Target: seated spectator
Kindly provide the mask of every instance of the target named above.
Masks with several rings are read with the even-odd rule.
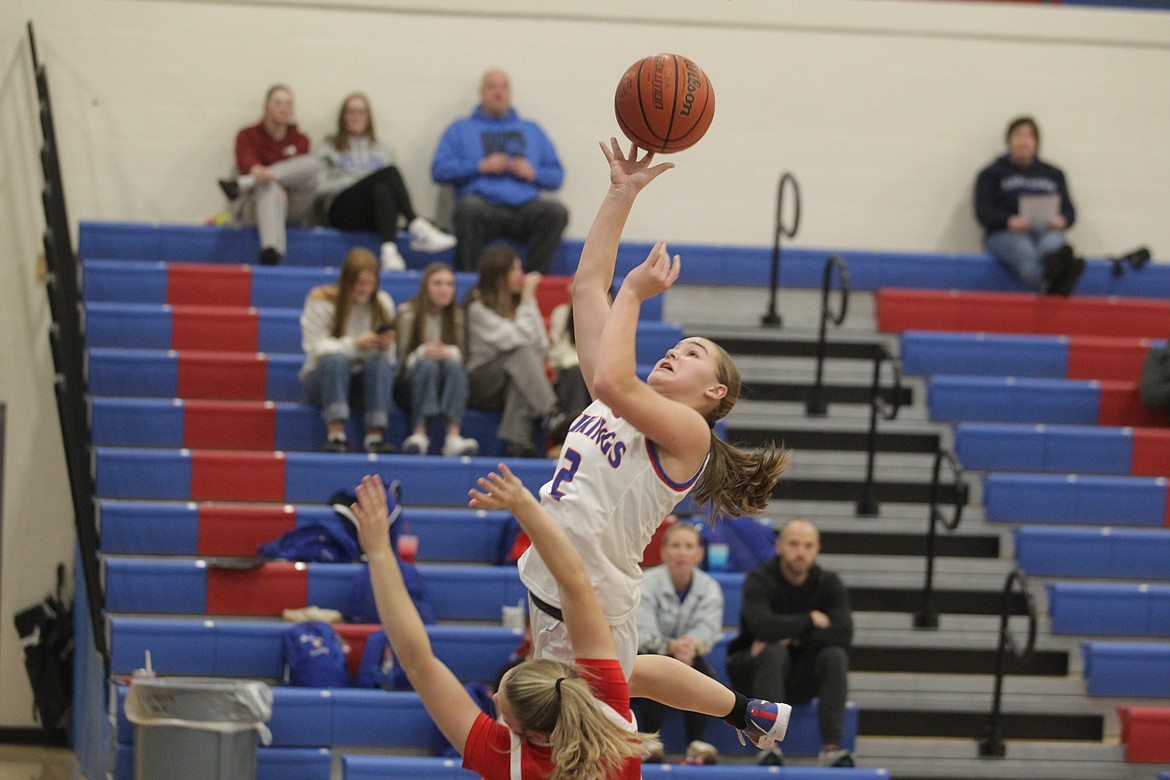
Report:
[[[362,448],[369,453],[395,452],[394,446],[384,439],[397,364],[394,303],[387,293],[379,289],[378,260],[368,249],[354,248],[348,252],[342,265],[339,283],[314,287],[306,298],[300,321],[305,361],[299,373],[309,402],[320,407],[327,427],[326,452],[344,452],[348,450],[346,427],[350,414],[351,390],[356,402],[364,407],[365,436]]]
[[[293,99],[289,87],[280,84],[270,87],[266,95],[263,117],[257,125],[243,128],[237,134],[235,152],[236,177],[218,180],[220,187],[232,203],[233,216],[244,223],[257,226],[261,248],[259,260],[264,265],[278,265],[286,253],[285,224],[300,225],[307,224],[322,165],[321,160],[309,155],[310,140],[292,123]]]
[[[661,542],[662,565],[647,570],[641,584],[641,598],[637,614],[638,653],[668,655],[711,677],[716,677],[705,657],[721,636],[724,602],[721,586],[715,579],[697,567],[704,554],[698,529],[689,523],[677,522],[667,527]],[[701,753],[707,760],[703,763],[713,763],[718,751],[702,739],[708,719],[704,714],[686,711],[684,717],[688,756],[694,761]],[[664,706],[652,700],[642,699],[640,703],[640,726],[649,733],[661,730]]]
[[[572,306],[570,302],[555,307],[551,313],[549,327],[551,345],[548,354],[549,362],[553,370],[553,388],[558,400],[558,408],[564,418],[557,430],[550,431],[550,446],[559,449],[567,434],[569,426],[593,400],[581,371],[576,346]]]
[[[744,581],[739,634],[728,647],[727,669],[733,687],[755,697],[799,703],[819,696],[819,723],[822,745],[819,762],[822,766],[854,767],[853,754],[840,748],[844,724],[847,689],[848,650],[852,637],[852,618],[847,593],[839,577],[815,564],[820,549],[819,532],[809,520],[795,519],[785,525],[776,542],[777,555],[748,574]],[[782,755],[775,749],[760,752],[759,763],[782,764]]]
[[[978,173],[975,189],[975,215],[985,232],[984,248],[1033,291],[1062,295],[1070,295],[1086,265],[1084,259],[1074,256],[1072,248],[1066,243],[1064,231],[1074,224],[1076,215],[1063,172],[1038,158],[1039,131],[1034,119],[1025,116],[1014,119],[1008,126],[1006,137],[1008,151]],[[1047,207],[1036,210],[1049,212],[1043,223],[1034,223],[1030,215],[1033,205],[1048,200]]]
[[[485,244],[501,236],[528,244],[529,271],[547,273],[569,218],[566,208],[558,201],[540,197],[541,190],[555,190],[562,185],[563,171],[555,149],[538,124],[520,118],[511,105],[509,76],[501,70],[491,70],[484,75],[480,89],[481,103],[469,117],[453,122],[441,137],[432,162],[432,177],[435,182],[455,186],[454,231],[457,239],[456,262],[457,270],[472,271]]]
[[[442,454],[448,456],[475,455],[478,451],[478,441],[461,436],[461,426],[469,395],[468,377],[463,362],[466,345],[466,328],[464,311],[456,301],[456,280],[453,272],[444,263],[430,263],[423,272],[417,295],[399,308],[397,320],[398,344],[405,363],[399,382],[413,429],[403,444],[403,452],[411,454],[427,454],[431,442],[426,432],[428,420],[441,416],[447,425]]]
[[[1142,404],[1151,411],[1170,412],[1170,342],[1163,347],[1151,347],[1143,363],[1140,380],[1139,391]]]
[[[338,115],[337,130],[317,152],[325,166],[317,191],[318,204],[330,226],[338,229],[376,231],[381,237],[381,262],[384,270],[404,270],[406,266],[395,242],[401,219],[405,221],[412,250],[430,253],[446,251],[455,245],[455,238],[441,231],[416,214],[401,174],[394,164],[394,151],[376,136],[368,98],[363,93],[353,93],[344,100]]]
[[[543,419],[552,428],[560,421],[555,419],[556,397],[546,377],[544,365],[548,342],[541,314],[535,300],[535,291],[541,277],[539,273],[524,273],[519,257],[509,247],[497,246],[484,251],[477,285],[470,293],[467,306],[469,355],[467,365],[470,383],[470,404],[479,409],[503,412],[497,433],[509,457],[536,457],[540,455],[533,445],[533,425]]]

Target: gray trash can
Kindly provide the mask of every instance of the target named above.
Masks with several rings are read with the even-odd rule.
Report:
[[[135,780],[255,780],[258,736],[267,745],[271,735],[264,724],[272,715],[272,692],[266,684],[256,681],[189,678],[174,679],[151,677],[133,678],[125,703],[126,718],[135,725]]]

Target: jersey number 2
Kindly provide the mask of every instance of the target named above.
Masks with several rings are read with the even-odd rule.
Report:
[[[573,449],[566,449],[563,456],[568,463],[567,466],[559,470],[555,477],[549,493],[550,497],[558,501],[566,494],[561,489],[562,483],[568,483],[572,481],[581,463],[581,455]]]

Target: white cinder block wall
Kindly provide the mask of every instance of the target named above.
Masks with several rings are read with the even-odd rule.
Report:
[[[771,243],[776,181],[785,169],[797,174],[804,194],[800,246],[977,252],[980,236],[969,213],[974,172],[1000,151],[1005,121],[1019,113],[1034,113],[1043,132],[1041,153],[1066,169],[1081,217],[1070,238],[1085,254],[1106,255],[1149,243],[1161,260],[1170,257],[1170,13],[989,3],[885,0],[590,0],[347,0],[223,2],[191,0],[5,0],[0,6],[0,398],[9,407],[0,557],[0,727],[29,725],[30,697],[10,616],[50,588],[54,561],[69,557],[73,538],[46,346],[47,308],[34,266],[40,238],[38,135],[24,22],[34,20],[42,59],[49,69],[71,218],[199,223],[224,205],[213,180],[229,169],[235,129],[257,119],[264,90],[278,80],[293,86],[301,127],[317,142],[331,129],[342,95],[357,88],[370,94],[379,133],[393,145],[420,212],[431,213],[438,199],[428,173],[433,146],[448,121],[472,110],[481,72],[496,65],[512,73],[515,105],[549,131],[565,163],[570,236],[583,237],[607,180],[596,141],[617,132],[611,106],[617,78],[637,58],[660,50],[685,53],[706,69],[715,86],[718,112],[708,136],[643,197],[626,233],[632,239],[758,245]]]

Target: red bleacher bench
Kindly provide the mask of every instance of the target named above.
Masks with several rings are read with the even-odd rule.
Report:
[[[1170,707],[1142,706],[1123,706],[1118,708],[1118,714],[1121,727],[1121,742],[1125,745],[1127,762],[1165,763],[1170,761]]]

